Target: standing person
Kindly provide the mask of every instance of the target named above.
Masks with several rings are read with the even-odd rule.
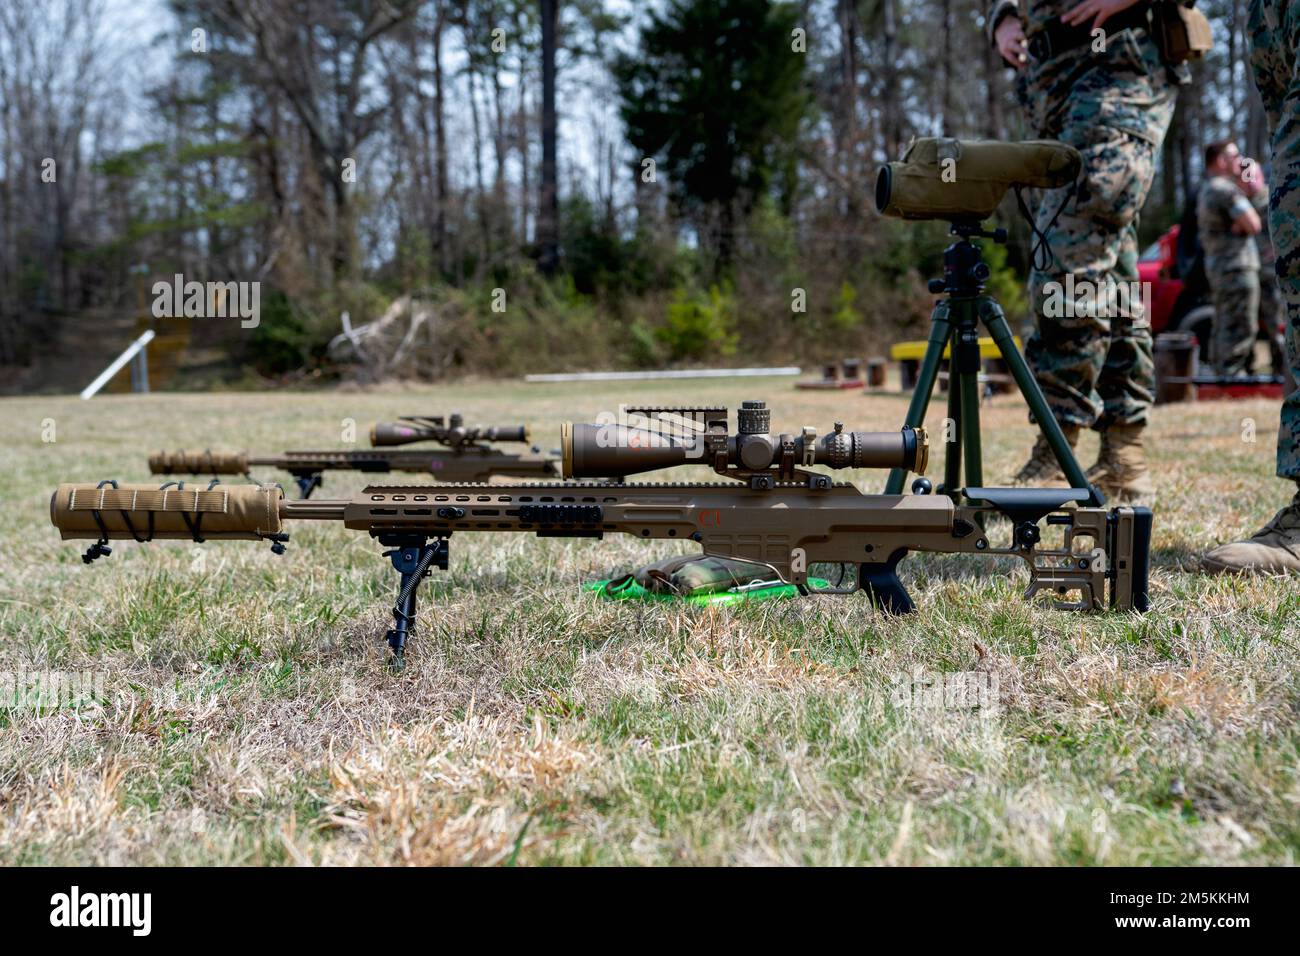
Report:
[[[1243,189],[1244,168],[1240,151],[1234,142],[1225,140],[1208,144],[1205,153],[1205,180],[1198,195],[1197,216],[1200,240],[1204,251],[1205,270],[1214,306],[1214,316],[1210,356],[1215,374],[1222,377],[1246,375],[1251,363],[1259,322],[1260,286],[1260,257],[1255,237],[1263,230],[1260,216]]]
[[[1269,227],[1276,250],[1276,277],[1287,309],[1287,349],[1293,384],[1300,379],[1300,68],[1300,5],[1286,0],[1251,0],[1249,18],[1254,76],[1267,111],[1271,133],[1273,187],[1270,191]],[[1215,548],[1202,559],[1202,567],[1211,573],[1240,572],[1300,573],[1300,387],[1294,387],[1282,404],[1276,461],[1278,477],[1297,483],[1297,491],[1290,504],[1250,538]]]
[[[1147,26],[1148,3],[1128,0],[995,0],[988,21],[991,37],[1003,59],[1018,72],[1017,91],[1038,136],[1063,141],[1079,149],[1084,159],[1082,179],[1073,197],[1066,188],[1046,192],[1035,220],[1050,244],[1053,262],[1036,262],[1029,285],[1038,327],[1027,343],[1026,356],[1050,406],[1073,446],[1084,427],[1101,432],[1102,453],[1088,475],[1110,498],[1127,503],[1149,503],[1154,490],[1146,459],[1143,435],[1155,388],[1152,337],[1140,296],[1124,295],[1138,283],[1137,217],[1149,191],[1161,146],[1172,118],[1177,84],[1184,81],[1185,71],[1166,66]],[[1060,484],[1065,480],[1046,441],[1041,436],[1015,480],[1025,484]],[[1077,298],[1064,309],[1053,308],[1072,273]]]
[[[1278,332],[1284,326],[1285,308],[1275,271],[1275,251],[1268,226],[1269,191],[1263,169],[1255,160],[1248,158],[1243,160],[1241,187],[1261,220],[1262,228],[1255,238],[1260,261],[1259,276],[1260,295],[1258,317],[1259,327],[1269,344],[1271,368],[1273,375],[1286,376],[1286,357],[1284,337]]]

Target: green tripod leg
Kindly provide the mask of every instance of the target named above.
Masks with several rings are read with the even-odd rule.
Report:
[[[979,407],[980,399],[979,374],[980,362],[977,333],[973,330],[958,333],[964,337],[968,335],[970,340],[960,343],[955,350],[962,353],[951,365],[960,366],[961,412],[962,439],[964,444],[966,487],[983,487],[982,454]]]
[[[944,423],[945,452],[944,481],[941,491],[953,498],[955,503],[958,498],[958,490],[962,487],[961,478],[962,453],[966,424],[960,375],[957,371],[956,350],[956,340],[962,332],[958,325],[954,330],[954,347],[950,354],[948,377],[947,410],[947,419]]]
[[[1069,444],[1023,356],[1018,349],[1001,307],[990,297],[981,297],[978,301],[979,316],[996,344],[1032,414],[1042,433],[1048,442],[1071,487],[1090,490],[1089,503],[1095,507],[1101,506],[1105,502],[1099,491],[1090,485]]]
[[[949,304],[947,300],[937,302],[932,312],[930,333],[905,420],[905,426],[916,428],[923,425],[945,349],[948,345],[951,333],[951,324],[949,318]],[[894,495],[902,494],[907,471],[898,468],[890,470],[884,493]]]

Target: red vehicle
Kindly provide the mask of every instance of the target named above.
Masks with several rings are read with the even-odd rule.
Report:
[[[1202,273],[1189,284],[1179,275],[1178,244],[1180,226],[1175,224],[1141,254],[1138,265],[1139,279],[1150,291],[1150,320],[1153,336],[1168,331],[1184,331],[1196,334],[1201,350],[1201,362],[1208,363],[1208,349],[1214,313]]]

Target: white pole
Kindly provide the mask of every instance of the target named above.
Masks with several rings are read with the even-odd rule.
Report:
[[[92,382],[80,393],[80,398],[87,401],[100,391],[107,382],[155,338],[155,331],[151,329],[146,331],[141,335],[125,350]]]
[[[530,374],[525,376],[525,383],[620,381],[647,380],[727,378],[779,376],[793,376],[801,374],[800,367],[770,367],[766,368],[703,369],[636,371],[624,371]]]

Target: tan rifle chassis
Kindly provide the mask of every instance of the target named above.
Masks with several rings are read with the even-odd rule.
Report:
[[[802,483],[782,482],[765,491],[733,483],[566,483],[508,485],[378,486],[345,500],[286,500],[275,486],[227,486],[160,489],[151,485],[60,485],[51,503],[52,521],[65,538],[97,539],[84,558],[86,562],[108,552],[108,540],[237,538],[270,540],[274,551],[284,551],[283,524],[306,520],[342,522],[349,529],[366,532],[383,544],[402,580],[388,641],[399,661],[415,616],[415,588],[434,567],[447,568],[448,540],[456,532],[522,532],[548,536],[594,537],[617,532],[642,538],[693,541],[707,554],[759,562],[772,568],[784,581],[806,589],[811,566],[830,562],[855,568],[854,585],[833,593],[864,590],[882,610],[902,613],[914,608],[896,573],[898,562],[910,551],[1015,556],[1025,561],[1031,578],[1026,597],[1049,591],[1061,607],[1082,610],[1146,610],[1150,512],[1144,509],[1074,507],[1086,491],[1071,489],[966,489],[966,495],[984,505],[957,505],[944,495],[871,495],[845,483],[814,489]],[[1040,541],[1043,522],[1062,527],[1062,543],[1049,548]],[[995,512],[1011,519],[993,536],[983,530]]]

